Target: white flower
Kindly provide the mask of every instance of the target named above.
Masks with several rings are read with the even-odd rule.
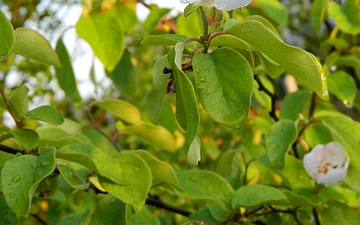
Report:
[[[180,0],[181,3],[201,3],[201,4],[209,6],[214,7],[220,10],[224,10],[228,11],[233,10],[238,8],[247,6],[253,0]]]
[[[335,184],[340,184],[347,174],[347,170],[349,165],[350,159],[349,157],[345,157],[345,153],[343,147],[340,143],[336,142],[331,142],[326,145],[318,145],[314,147],[312,151],[304,156],[304,167],[306,170],[315,181],[320,184],[324,184],[325,186],[329,186]]]

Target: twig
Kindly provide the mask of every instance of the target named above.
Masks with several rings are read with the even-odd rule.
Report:
[[[146,8],[151,9],[150,5],[149,5],[142,0],[137,0],[137,2],[143,4]]]
[[[276,93],[272,94],[263,84],[260,79],[258,75],[254,75],[254,78],[257,82],[259,86],[259,90],[262,91],[264,91],[271,99],[272,104],[271,107],[271,112],[270,110],[269,114],[275,121],[277,121],[279,120],[277,116],[276,115],[276,103],[277,95]]]
[[[157,207],[157,208],[161,208],[171,212],[176,213],[182,215],[186,217],[189,217],[192,213],[191,211],[185,210],[174,206],[163,202],[160,200],[151,198],[147,198],[145,204]]]
[[[0,150],[4,152],[6,152],[12,154],[16,154],[18,153],[25,154],[25,150],[20,150],[16,149],[0,144]]]
[[[36,214],[29,214],[32,216],[41,224],[44,225],[49,225],[49,223],[48,223],[42,218],[38,215]]]
[[[15,122],[17,127],[20,128],[22,127],[22,124],[21,123],[16,117],[13,110],[12,109],[10,105],[10,101],[9,100],[5,95],[3,90],[1,86],[0,89],[0,93],[3,99],[4,99],[4,103],[5,103],[8,109],[11,116]]]

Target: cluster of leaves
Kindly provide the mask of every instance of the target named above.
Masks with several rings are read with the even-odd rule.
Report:
[[[36,31],[26,28],[16,28],[0,11],[0,54],[2,58],[0,64],[5,80],[11,71],[22,71],[27,77],[43,73],[56,77],[59,88],[64,91],[66,98],[60,103],[52,100],[51,104],[33,108],[28,87],[35,88],[26,80],[16,88],[1,87],[0,110],[10,115],[16,126],[1,125],[0,164],[0,220],[6,224],[193,224],[199,223],[248,224],[359,224],[360,218],[355,210],[360,208],[359,203],[360,139],[359,113],[360,107],[360,54],[358,41],[360,30],[360,7],[357,0],[347,0],[342,4],[329,0],[314,0],[310,11],[302,11],[306,20],[300,20],[302,25],[310,23],[314,31],[305,38],[317,42],[314,48],[304,49],[286,44],[287,12],[286,7],[276,0],[254,0],[248,8],[230,13],[225,12],[219,23],[209,24],[199,4],[188,5],[184,13],[173,18],[168,14],[170,10],[143,3],[151,12],[143,23],[138,22],[135,12],[137,1],[125,0],[111,4],[107,1],[86,1],[76,28],[77,34],[89,44],[117,90],[105,93],[118,94],[116,99],[102,96],[101,100],[89,103],[81,98],[69,54],[61,36],[58,40],[54,51],[46,39]],[[338,140],[351,158],[350,168],[342,186],[322,187],[315,184],[303,167],[302,158],[313,146]],[[279,89],[287,87],[285,81],[290,75],[296,78],[294,84],[300,88],[290,93]],[[25,70],[16,61],[21,55],[31,70]],[[93,69],[89,76],[97,87],[102,85],[96,81]],[[305,32],[295,26],[288,26],[294,31]]]

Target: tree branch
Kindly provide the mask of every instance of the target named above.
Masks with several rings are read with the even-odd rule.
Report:
[[[269,114],[275,121],[277,121],[279,120],[277,116],[276,115],[276,103],[277,95],[276,93],[272,94],[263,84],[260,79],[258,75],[254,75],[254,78],[257,82],[259,86],[259,90],[262,91],[264,91],[271,99],[272,104],[271,107],[271,112],[270,110]]]
[[[191,211],[185,210],[174,206],[163,202],[163,201],[157,199],[151,198],[147,198],[145,204],[157,207],[157,208],[161,208],[171,212],[176,213],[182,215],[186,217],[189,217],[192,213]]]

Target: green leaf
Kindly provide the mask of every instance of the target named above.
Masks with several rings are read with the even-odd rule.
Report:
[[[137,138],[147,142],[152,145],[159,148],[173,152],[177,150],[176,140],[175,139],[173,135],[165,128],[161,126],[157,126],[147,123],[143,122],[139,122],[139,123],[125,127],[124,129],[118,128],[122,133],[129,134],[134,136]]]
[[[309,91],[305,90],[299,90],[297,91],[286,95],[283,101],[282,106],[280,112],[280,119],[287,119],[295,121],[296,120],[300,117],[304,110],[305,109],[307,109],[308,103],[309,105],[311,95]]]
[[[67,182],[72,188],[77,189],[84,190],[89,188],[90,184],[88,180],[80,176],[74,168],[67,164],[63,165],[62,165],[58,163],[57,167],[64,178]]]
[[[158,217],[154,215],[155,214],[151,212],[145,208],[141,211],[142,212],[132,214],[129,216],[127,225],[137,225],[141,224],[154,225],[161,225],[161,224]]]
[[[314,148],[316,145],[321,144],[328,143],[332,141],[333,139],[331,133],[327,127],[320,123],[314,123],[309,126],[307,126],[304,132],[304,135],[308,144],[310,148]]]
[[[50,175],[55,170],[55,153],[56,149],[53,147],[48,147],[40,151],[40,156],[26,155],[16,157],[6,162],[2,170],[1,177],[4,197],[7,204],[18,216],[23,216],[27,217],[29,213],[32,198],[37,187],[43,179]]]
[[[153,85],[152,89],[146,97],[144,101],[144,105],[146,113],[149,118],[153,123],[158,124],[158,122],[161,112],[165,95],[167,84],[169,80],[169,75],[164,74],[163,71],[165,67],[168,68],[170,67],[166,56],[164,56],[155,62],[153,69]]]
[[[95,54],[104,65],[107,70],[110,71],[114,70],[114,69],[123,55],[124,47],[124,37],[122,29],[120,24],[114,14],[111,10],[104,12],[90,16],[82,16],[76,25],[76,30],[79,36],[89,43],[93,50]]]
[[[327,11],[327,7],[329,0],[316,0],[312,3],[311,12],[311,18],[310,16],[312,27],[317,31],[319,31],[321,26],[321,25],[325,19],[326,11]]]
[[[52,126],[41,126],[35,130],[38,134],[40,139],[38,144],[39,146],[50,145],[58,148],[68,144],[77,143],[90,143],[86,136],[77,133],[69,132],[65,131],[63,128]]]
[[[288,199],[284,193],[276,188],[263,185],[258,184],[254,185],[250,185],[244,186],[235,191],[233,195],[231,203],[233,209],[240,207],[256,207],[265,204],[285,204],[289,203]]]
[[[152,186],[163,185],[169,185],[180,190],[182,189],[182,188],[177,177],[176,176],[175,172],[171,165],[161,161],[150,155],[147,151],[143,150],[138,150],[133,152],[134,153],[142,158],[150,168],[152,176]]]
[[[348,206],[342,203],[338,202],[330,202],[328,203],[329,207],[323,208],[319,213],[319,220],[321,224],[334,225],[342,224],[351,225],[356,225],[360,223],[360,216],[352,209]]]
[[[216,36],[210,41],[211,46],[222,46],[231,48],[236,49],[244,49],[250,51],[252,50],[252,47],[246,42],[239,38],[232,35],[227,34],[223,34],[221,35]]]
[[[338,112],[324,111],[320,111],[315,114],[315,120],[321,120],[325,127],[329,129],[333,136],[333,138],[342,144],[349,155],[351,159],[351,165],[355,167],[357,171],[360,171],[360,157],[358,157],[358,149],[360,149],[360,124],[345,115]]]
[[[179,197],[190,200],[203,200],[215,205],[229,212],[230,206],[230,202],[231,195],[234,191],[227,181],[219,175],[213,172],[204,170],[200,171],[193,170],[191,171],[186,171],[178,172],[177,176],[184,191],[174,190]]]
[[[151,35],[147,36],[142,40],[141,44],[144,45],[174,45],[179,42],[183,42],[187,40],[188,38],[187,36],[179,34],[163,34],[161,35]]]
[[[137,107],[125,101],[116,99],[104,99],[106,100],[94,102],[94,106],[95,105],[104,109],[115,116],[124,121],[131,124],[135,124],[141,121],[141,117],[140,112]]]
[[[268,157],[273,166],[282,168],[285,163],[285,155],[286,155],[297,138],[298,132],[297,133],[296,123],[292,120],[285,119],[277,122],[273,124],[268,132],[265,136]]]
[[[0,33],[2,34],[2,38],[0,40],[0,56],[2,56],[8,54],[12,49],[14,45],[15,38],[14,37],[14,30],[12,25],[5,15],[4,15],[2,11],[0,11]]]
[[[89,144],[70,144],[60,148],[56,153],[57,158],[65,159],[69,161],[75,162],[86,167],[111,180],[117,183],[121,184],[122,182],[121,173],[122,175],[123,171],[116,160],[107,156],[99,149]]]
[[[201,3],[195,3],[197,2],[193,3],[192,3],[186,6],[184,10],[184,16],[186,17],[190,15],[197,10],[198,10],[198,9],[201,5]]]
[[[3,224],[10,225],[17,225],[18,223],[18,219],[16,215],[9,207],[6,203],[3,195],[0,195],[0,212],[3,212],[1,213],[0,214],[0,220]]]
[[[328,13],[330,18],[331,17],[335,20],[336,24],[339,28],[342,31],[349,34],[354,35],[358,34],[360,31],[360,8],[359,4],[357,0],[346,0],[341,6],[337,3],[333,1],[332,0],[329,4]]]
[[[192,166],[196,166],[201,159],[201,142],[199,137],[197,136],[196,135],[194,139],[191,143],[188,150],[187,155],[187,159],[190,165]]]
[[[56,53],[58,54],[60,61],[62,65],[62,68],[55,68],[56,75],[58,82],[59,86],[63,89],[65,93],[73,102],[78,103],[81,101],[81,98],[77,88],[77,84],[70,57],[65,45],[63,42],[62,38],[63,37],[59,38],[56,47]]]
[[[89,211],[84,211],[86,212],[77,212],[66,215],[60,218],[58,223],[56,224],[59,225],[78,224],[82,224],[82,221],[89,217]]]
[[[251,17],[247,17],[249,18],[231,27],[227,32],[240,38],[249,43],[256,50],[264,54],[284,68],[291,74],[308,87],[317,93],[323,100],[328,100],[329,96],[327,88],[326,79],[324,72],[321,65],[313,55],[303,50],[285,43],[269,28],[262,23]]]
[[[185,18],[184,14],[180,14],[177,18],[176,23],[177,33],[180,34],[185,35],[188,37],[200,37],[202,34],[202,29],[203,31],[202,25],[199,14],[198,12],[195,12]],[[191,30],[190,28],[191,26]]]
[[[282,27],[286,27],[287,25],[287,10],[285,6],[280,2],[276,0],[254,0],[255,4],[257,4],[257,7],[253,7],[247,8],[251,11],[256,10],[260,10],[260,13],[255,13],[263,15],[275,24],[277,24]]]
[[[302,190],[297,193],[295,191],[295,193],[288,190],[282,190],[283,192],[287,197],[291,205],[295,207],[302,206],[320,207],[324,207],[326,206],[325,202],[322,202],[319,197],[311,196],[309,197],[313,197],[313,199],[309,198],[308,197],[304,191]],[[311,189],[306,189],[309,190]]]
[[[114,16],[117,20],[121,27],[124,32],[127,32],[132,30],[135,26],[139,22],[137,18],[136,13],[135,11],[126,6],[121,6],[117,8],[109,10],[111,12],[113,12]]]
[[[29,58],[58,67],[62,67],[58,57],[56,53],[52,48],[49,42],[40,34],[34,30],[27,28],[17,28],[15,31],[15,43],[12,52],[16,53],[25,57]]]
[[[11,132],[14,136],[17,141],[22,145],[24,149],[29,150],[33,149],[34,148],[38,145],[39,140],[39,136],[37,132],[33,130],[29,129],[26,129],[14,128]]]
[[[272,78],[276,78],[283,74],[285,70],[285,69],[275,62],[265,55],[260,52],[258,52],[258,54],[261,64],[264,68],[267,74]]]
[[[153,5],[153,6],[151,9],[150,13],[145,20],[143,25],[146,30],[151,30],[155,28],[159,23],[162,17],[166,15],[169,11],[170,13],[170,9],[166,8],[158,8],[157,6]]]
[[[126,213],[127,215],[126,204],[111,195],[107,194],[105,195],[98,195],[102,197],[98,203],[92,220],[91,225],[118,225],[127,224]]]
[[[82,130],[82,134],[84,135],[90,140],[91,144],[92,144],[102,150],[106,155],[111,157],[116,154],[118,153],[118,151],[111,141],[109,140],[101,134],[96,130],[91,128],[86,128]]]
[[[330,93],[334,95],[345,104],[352,105],[356,96],[357,90],[356,84],[353,77],[347,73],[343,71],[337,71],[329,74],[327,78]]]
[[[216,122],[226,126],[239,129],[246,121],[249,113],[251,96],[252,96],[253,86],[253,77],[251,68],[248,62],[240,53],[228,48],[220,48],[215,50],[210,54],[195,54],[192,62],[196,78],[196,84],[200,101],[205,109]]]
[[[280,175],[284,178],[284,182],[293,190],[298,190],[302,188],[312,188],[314,187],[314,183],[313,179],[312,179],[304,168],[303,161],[296,158],[290,155],[286,155],[285,164]]]
[[[218,160],[215,171],[219,174],[224,177],[235,177],[239,175],[240,169],[240,162],[241,152],[237,150],[228,150],[221,155]]]
[[[145,162],[141,157],[131,152],[127,151],[123,151],[112,158],[117,162],[121,169],[121,173],[118,174],[121,180],[121,183],[115,183],[108,179],[102,176],[99,176],[99,180],[102,186],[112,195],[126,203],[130,204],[134,207],[136,211],[141,211],[144,204],[152,183],[151,172],[148,166]]]
[[[192,145],[193,142],[197,134],[198,128],[199,130],[200,119],[198,106],[194,88],[193,85],[187,75],[183,72],[181,68],[182,64],[182,54],[184,47],[183,43],[177,43],[175,47],[168,52],[167,58],[173,72],[174,77],[176,86],[176,113],[177,119],[181,126],[186,131],[186,135],[185,146],[187,150],[192,149],[192,153],[196,152],[200,152],[200,145],[198,141]],[[197,158],[193,158],[192,165],[197,164],[196,159]]]
[[[0,169],[2,168],[6,161],[7,161],[14,158],[16,156],[13,154],[8,153],[1,151],[0,152]]]
[[[54,108],[54,107],[46,105],[42,106],[41,106],[30,111],[25,114],[25,118],[30,119],[39,120],[55,125],[59,125],[63,123],[64,122],[64,118],[61,112]]]
[[[28,108],[29,100],[27,95],[28,95],[29,90],[25,85],[21,85],[12,91],[9,96],[10,105],[17,119],[19,120],[28,112]]]

